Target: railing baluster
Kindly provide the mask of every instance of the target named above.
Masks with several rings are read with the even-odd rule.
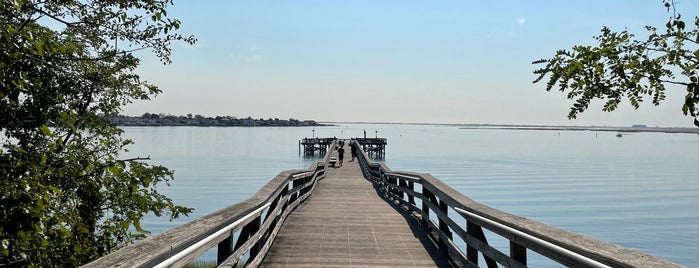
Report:
[[[261,217],[258,216],[242,228],[240,234],[234,247],[234,251],[235,250],[241,247],[244,243],[248,241],[248,239],[254,235],[259,229]],[[257,245],[254,245],[250,250],[250,259],[253,259],[257,252]]]
[[[406,180],[402,179],[399,178],[398,180],[399,184],[398,185],[402,187],[407,188],[407,184]],[[397,193],[401,199],[405,200],[405,192],[401,191],[402,190],[397,190]]]
[[[473,225],[469,230],[469,228],[468,224],[467,227],[467,232],[475,238],[486,244],[488,244],[487,239],[481,226],[474,224]],[[484,255],[484,260],[489,268],[498,268],[497,264],[493,259],[489,257]]]
[[[260,230],[261,218],[262,217],[257,217],[249,224],[251,224],[251,228],[250,230],[252,231],[251,235],[253,235]],[[258,255],[261,245],[259,240],[250,250],[249,254],[249,259],[251,260],[255,258]]]
[[[452,233],[449,228],[448,223],[444,220],[440,218],[439,221],[439,225],[440,231],[441,231],[451,240],[453,239],[452,234]],[[440,211],[442,211],[447,218],[448,216],[448,207],[447,203],[442,200],[439,200],[439,207]]]
[[[522,264],[526,266],[527,262],[527,258],[526,247],[522,246],[518,244],[513,241],[510,241],[510,257]]]
[[[467,245],[467,249],[466,255],[467,253],[467,259],[476,265],[478,265],[478,250],[472,246],[471,245]],[[477,237],[476,233],[477,235],[476,229],[481,227],[470,221],[467,221],[466,226],[467,224],[466,228],[467,234],[473,237]]]
[[[424,197],[422,201],[422,206],[423,216],[424,226],[429,226],[430,209],[429,208],[428,202],[431,202],[432,193],[425,187],[422,187],[422,193]]]
[[[217,265],[219,265],[227,259],[233,251],[233,232],[231,231],[229,236],[218,244],[217,249]]]
[[[408,202],[412,205],[416,205],[414,196],[412,194],[408,194]],[[408,188],[412,191],[414,192],[415,191],[414,186],[414,182],[412,181],[408,181]]]

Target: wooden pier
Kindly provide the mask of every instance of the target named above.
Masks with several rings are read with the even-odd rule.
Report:
[[[372,182],[364,178],[357,160],[351,162],[350,150],[346,147],[343,167],[327,169],[324,180],[319,181],[313,194],[288,217],[263,261],[260,267],[449,267],[454,265],[446,254],[440,250],[417,220],[411,213],[396,208],[377,194],[378,190]],[[336,155],[338,151],[333,151],[331,157]]]
[[[217,250],[217,267],[376,267],[527,267],[528,254],[535,253],[566,266],[575,267],[679,267],[683,266],[644,253],[570,232],[491,208],[474,201],[428,174],[393,171],[384,164],[371,162],[368,152],[361,150],[356,161],[351,161],[349,150],[345,150],[345,164],[336,168],[325,165],[331,157],[336,156],[335,142],[331,142],[322,161],[315,162],[307,170],[291,170],[280,173],[249,199],[130,245],[88,264],[83,267],[182,267],[213,247]],[[509,240],[509,247],[504,249],[492,247],[488,242],[492,238]]]

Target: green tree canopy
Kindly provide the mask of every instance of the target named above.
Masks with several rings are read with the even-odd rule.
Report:
[[[148,49],[165,64],[170,63],[171,43],[177,41],[193,44],[196,39],[175,33],[181,22],[167,17],[166,8],[173,3],[168,0],[147,0],[131,1],[115,0],[81,1],[1,0],[0,5],[0,150],[0,266],[7,265],[38,267],[69,267],[83,264],[148,234],[139,225],[144,214],[168,215],[173,219],[192,210],[175,204],[172,200],[157,191],[156,186],[169,183],[173,173],[165,167],[148,165],[135,159],[120,159],[120,153],[126,152],[131,141],[121,137],[122,131],[107,122],[104,115],[119,113],[122,106],[135,100],[147,100],[161,91],[157,87],[144,81],[134,72],[140,61],[133,52]]]
[[[652,26],[645,26],[649,36],[644,40],[639,40],[626,30],[617,33],[604,26],[600,35],[593,38],[598,42],[598,46],[575,46],[570,50],[558,50],[552,58],[535,61],[534,64],[546,64],[533,72],[538,75],[534,84],[548,76],[546,91],[556,87],[563,92],[567,92],[567,98],[575,101],[568,115],[571,120],[587,109],[591,101],[595,99],[606,100],[602,111],[613,111],[626,98],[636,110],[645,98],[649,98],[654,105],[659,105],[665,98],[666,87],[670,85],[680,85],[686,89],[685,101],[681,109],[684,115],[694,117],[694,124],[699,127],[699,75],[696,71],[699,67],[699,17],[694,17],[690,24],[685,23],[682,17],[676,10],[676,4],[670,0],[664,0],[663,3],[669,15],[669,19],[662,32]]]

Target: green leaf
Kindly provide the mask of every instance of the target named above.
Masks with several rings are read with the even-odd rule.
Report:
[[[40,131],[43,135],[50,136],[52,135],[52,133],[48,126],[47,126],[44,124],[43,123],[40,127]]]
[[[22,6],[24,6],[25,1],[21,0],[13,0],[12,3],[14,7],[18,10],[22,9]]]
[[[11,25],[8,25],[6,29],[7,29],[8,33],[10,33],[12,35],[16,35],[18,32],[16,28]]]
[[[43,46],[44,46],[42,41],[39,41],[35,43],[35,47],[38,55],[41,57],[45,56],[44,55],[44,50]]]

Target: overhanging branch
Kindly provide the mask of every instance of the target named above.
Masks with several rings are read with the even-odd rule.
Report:
[[[126,159],[120,160],[118,160],[116,161],[123,162],[140,161],[151,160],[150,155],[146,157],[138,157]]]

